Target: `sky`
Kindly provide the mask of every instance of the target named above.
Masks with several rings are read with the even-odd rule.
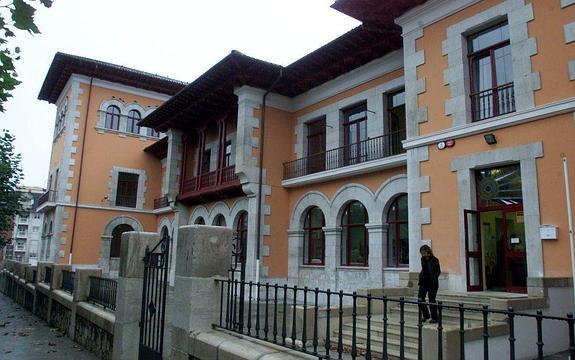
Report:
[[[21,47],[21,60],[17,62],[16,69],[22,82],[13,93],[13,97],[5,104],[6,112],[0,115],[0,129],[9,129],[16,137],[15,148],[22,156],[24,175],[23,185],[46,187],[56,107],[44,101],[37,100],[38,93],[54,55],[58,51],[114,63],[188,82],[191,82],[234,49],[251,56],[282,65],[287,65],[355,27],[359,22],[330,8],[334,0],[155,0],[56,0],[50,9],[40,8],[39,2],[32,2],[38,9],[35,21],[42,33],[34,36],[19,31],[13,44]]]

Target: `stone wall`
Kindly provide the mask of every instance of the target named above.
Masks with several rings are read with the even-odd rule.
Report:
[[[71,293],[61,290],[62,280],[62,270],[71,270],[71,266],[48,263],[40,263],[38,268],[18,263],[7,259],[3,264],[0,273],[0,291],[13,300],[45,321],[51,326],[56,328],[88,350],[96,354],[103,359],[111,359],[113,350],[115,314],[110,310],[88,302],[90,283],[90,276],[101,276],[101,269],[76,269],[74,279],[74,291]],[[52,272],[52,278],[50,283],[44,282],[45,268],[50,268]],[[39,274],[34,278],[33,273]]]

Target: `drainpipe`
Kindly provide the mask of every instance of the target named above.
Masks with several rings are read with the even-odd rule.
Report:
[[[85,142],[88,129],[88,119],[90,111],[91,95],[93,83],[93,77],[90,78],[88,97],[86,112],[84,123],[84,129],[82,137],[82,148],[80,158],[78,182],[74,207],[74,215],[72,229],[72,233],[70,247],[70,251],[69,255],[68,264],[71,265],[72,263],[73,250],[76,231],[77,214],[78,210],[79,198],[82,177],[83,163],[84,155],[86,146]],[[98,70],[98,65],[96,65],[96,73]]]
[[[568,225],[570,245],[571,265],[574,296],[575,301],[575,260],[574,237],[573,220],[572,216],[571,198],[569,181],[567,157],[563,154],[562,155],[565,189],[568,220]]]
[[[256,221],[256,283],[259,283],[260,271],[260,248],[261,226],[262,220],[261,218],[262,202],[263,174],[264,139],[265,130],[266,108],[266,103],[267,97],[283,75],[283,67],[281,67],[278,76],[264,94],[262,100],[262,104],[261,121],[259,143],[260,148],[259,155],[259,165],[258,198]]]

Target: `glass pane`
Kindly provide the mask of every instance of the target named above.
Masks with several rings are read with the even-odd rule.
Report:
[[[479,50],[484,49],[501,42],[509,39],[509,31],[508,24],[503,24],[496,27],[476,35],[471,38],[472,52],[475,52]]]
[[[515,165],[505,167],[482,170],[478,171],[477,188],[478,204],[480,208],[505,205],[515,205],[522,204],[522,185],[520,169],[519,165]]]
[[[357,264],[358,263],[366,263],[367,261],[366,257],[367,253],[365,246],[366,241],[365,236],[365,227],[353,227],[349,229],[350,233],[350,251],[351,263]]]
[[[397,232],[395,228],[390,228],[388,231],[388,257],[387,255],[388,262],[388,266],[393,267],[395,267],[397,264],[396,254],[397,250],[396,248],[397,244],[397,240],[396,236]]]
[[[400,236],[400,240],[399,244],[400,246],[399,251],[400,249],[399,257],[400,255],[399,263],[403,265],[409,264],[409,247],[408,228],[408,224],[400,224],[399,227]]]
[[[393,94],[391,97],[391,107],[393,107],[394,108],[405,104],[405,93],[406,92],[402,91],[401,92]]]
[[[509,286],[514,287],[526,287],[527,271],[526,258],[509,258],[508,262],[509,270],[509,282],[510,282]]]
[[[316,207],[310,210],[311,223],[311,227],[314,228],[320,228],[324,226],[324,219],[322,211],[318,208]]]
[[[496,82],[498,86],[503,85],[509,83],[513,81],[512,61],[511,52],[511,48],[509,45],[504,47],[494,50],[495,65],[496,75]]]
[[[350,213],[349,223],[352,224],[365,224],[366,222],[365,210],[364,206],[360,203],[356,201],[349,205]]]
[[[481,274],[479,266],[479,259],[477,258],[469,258],[469,285],[472,286],[479,286],[481,285],[480,278],[480,274]]]
[[[518,211],[516,212],[506,212],[505,214],[507,221],[507,238],[508,236],[507,244],[508,250],[514,252],[526,252],[525,229],[523,219],[523,211]]]
[[[312,239],[312,247],[311,262],[317,263],[321,263],[323,258],[323,231],[321,230],[316,230],[311,233]]]
[[[407,221],[408,219],[408,208],[407,199],[408,201],[407,195],[402,195],[397,199],[398,209],[398,220],[403,221]]]
[[[347,246],[348,230],[347,226],[342,228],[341,239],[341,247],[340,245],[341,253],[341,264],[343,265],[347,265]]]
[[[473,61],[473,70],[474,72],[473,77],[475,92],[479,92],[493,88],[492,72],[491,61],[491,57],[489,55],[479,58],[475,58]]]
[[[479,244],[479,240],[477,230],[478,221],[477,214],[467,213],[467,251],[471,252],[475,252],[480,250]]]

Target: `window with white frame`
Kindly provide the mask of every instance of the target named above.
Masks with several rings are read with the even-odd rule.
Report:
[[[128,113],[127,120],[127,124],[126,128],[127,132],[137,134],[141,133],[140,132],[140,128],[137,123],[141,120],[141,115],[139,111],[137,110],[130,110]]]
[[[115,130],[119,130],[120,116],[121,113],[119,107],[118,107],[114,105],[111,105],[107,107],[105,115],[105,125],[104,123],[105,128]]]

